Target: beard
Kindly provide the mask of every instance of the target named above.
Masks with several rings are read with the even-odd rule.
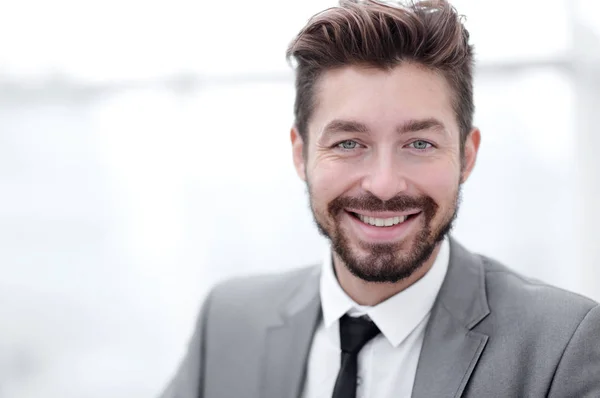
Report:
[[[423,195],[415,197],[403,195],[384,201],[370,193],[357,197],[339,197],[330,202],[325,213],[317,211],[312,200],[313,196],[308,185],[310,204],[315,222],[321,234],[330,240],[333,250],[343,262],[345,267],[355,276],[367,282],[393,283],[406,279],[415,273],[431,256],[437,246],[452,229],[455,220],[457,216],[461,197],[461,186],[459,185],[453,201],[447,211],[439,216],[440,221],[434,225],[433,223],[441,208],[431,197]],[[361,242],[357,245],[368,254],[362,256],[355,250],[340,224],[340,219],[345,208],[376,212],[399,212],[420,209],[421,226],[416,235],[399,242],[377,244]]]

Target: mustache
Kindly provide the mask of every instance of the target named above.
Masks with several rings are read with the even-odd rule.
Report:
[[[435,202],[430,196],[418,196],[398,195],[390,199],[385,201],[370,193],[364,193],[366,194],[356,197],[345,196],[334,199],[328,206],[329,214],[336,215],[346,208],[351,208],[357,210],[380,212],[388,211],[395,212],[418,209],[429,215],[434,214],[439,206]]]

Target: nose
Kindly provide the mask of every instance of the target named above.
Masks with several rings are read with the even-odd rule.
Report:
[[[362,188],[371,193],[380,199],[386,201],[407,190],[408,187],[406,179],[403,173],[403,167],[393,153],[388,154],[380,154],[372,159],[371,163],[366,165],[367,169],[364,177],[362,181]]]

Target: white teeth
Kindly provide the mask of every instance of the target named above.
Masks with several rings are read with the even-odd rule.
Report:
[[[363,222],[370,225],[379,227],[390,226],[396,225],[405,221],[407,216],[401,216],[383,219],[384,218],[377,218],[365,216],[358,214],[359,219]]]

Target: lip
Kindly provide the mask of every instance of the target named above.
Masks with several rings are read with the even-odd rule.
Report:
[[[409,211],[402,213],[359,213],[364,215],[373,214],[378,215],[371,217],[386,218],[393,217],[399,215],[411,215],[418,214],[401,223],[393,226],[385,227],[380,227],[372,226],[361,221],[353,215],[346,212],[345,217],[349,219],[350,224],[355,236],[356,236],[362,241],[370,243],[391,243],[400,241],[406,238],[414,227],[420,220],[422,216],[422,212],[418,211],[410,213]],[[382,217],[381,214],[387,214]]]

